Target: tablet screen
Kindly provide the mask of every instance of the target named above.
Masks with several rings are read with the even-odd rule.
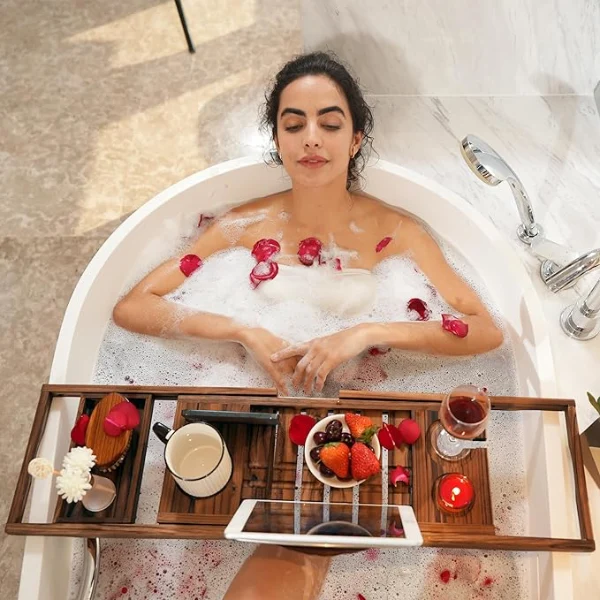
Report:
[[[258,500],[243,528],[243,532],[294,534],[387,537],[404,537],[400,515],[397,505],[355,505],[349,504],[293,502],[266,502]]]

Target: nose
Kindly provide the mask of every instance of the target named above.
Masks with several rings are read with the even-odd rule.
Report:
[[[317,125],[315,124],[309,123],[305,129],[304,144],[305,148],[319,148],[322,146],[322,142]]]

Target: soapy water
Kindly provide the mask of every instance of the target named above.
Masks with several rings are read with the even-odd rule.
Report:
[[[190,308],[232,316],[249,325],[264,327],[293,344],[340,330],[361,322],[414,320],[415,315],[407,310],[408,299],[416,297],[426,301],[433,320],[439,321],[442,312],[454,313],[408,257],[388,257],[373,270],[374,301],[363,311],[350,310],[344,317],[314,305],[308,293],[277,301],[250,286],[248,276],[255,262],[247,249],[235,248],[206,259],[203,266],[167,297],[181,306],[182,314]],[[412,598],[426,600],[446,597],[465,598],[528,598],[529,562],[522,554],[506,552],[456,552],[433,549],[400,549],[335,557],[320,598],[356,598],[359,593],[366,598]],[[238,568],[253,549],[251,545],[219,541],[154,540],[103,540],[98,598],[170,598],[180,594],[192,598],[221,598]],[[270,380],[243,347],[231,342],[216,343],[202,340],[169,340],[139,335],[121,329],[110,322],[98,358],[94,382],[101,384],[272,387]],[[375,356],[367,353],[332,372],[322,395],[334,396],[342,389],[444,393],[459,384],[485,385],[493,395],[517,395],[516,370],[509,341],[500,348],[487,354],[468,357],[433,357],[392,350]],[[523,455],[523,425],[518,413],[492,413],[489,426],[489,459],[495,520],[500,534],[522,534],[526,527],[525,470]],[[164,474],[163,444],[154,435],[150,435],[137,518],[137,523],[155,523]],[[503,323],[491,304],[485,289],[462,257],[452,247],[438,239],[449,263],[477,291],[501,328]],[[132,270],[131,285],[168,256],[176,255],[190,240],[191,234],[154,256]],[[173,424],[175,403],[156,402],[152,421]],[[71,598],[76,596],[78,566],[74,565]],[[241,230],[235,223],[229,227],[232,244]],[[310,267],[321,270],[324,280],[335,273],[323,267]]]

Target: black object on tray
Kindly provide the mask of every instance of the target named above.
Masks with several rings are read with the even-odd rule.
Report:
[[[233,424],[252,424],[276,426],[279,424],[279,415],[275,413],[251,412],[246,412],[192,409],[186,409],[181,412],[184,419],[189,422],[199,422]]]

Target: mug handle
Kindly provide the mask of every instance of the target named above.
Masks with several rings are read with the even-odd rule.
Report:
[[[174,432],[174,430],[160,422],[156,422],[153,426],[153,431],[160,440],[165,444],[166,444]]]

